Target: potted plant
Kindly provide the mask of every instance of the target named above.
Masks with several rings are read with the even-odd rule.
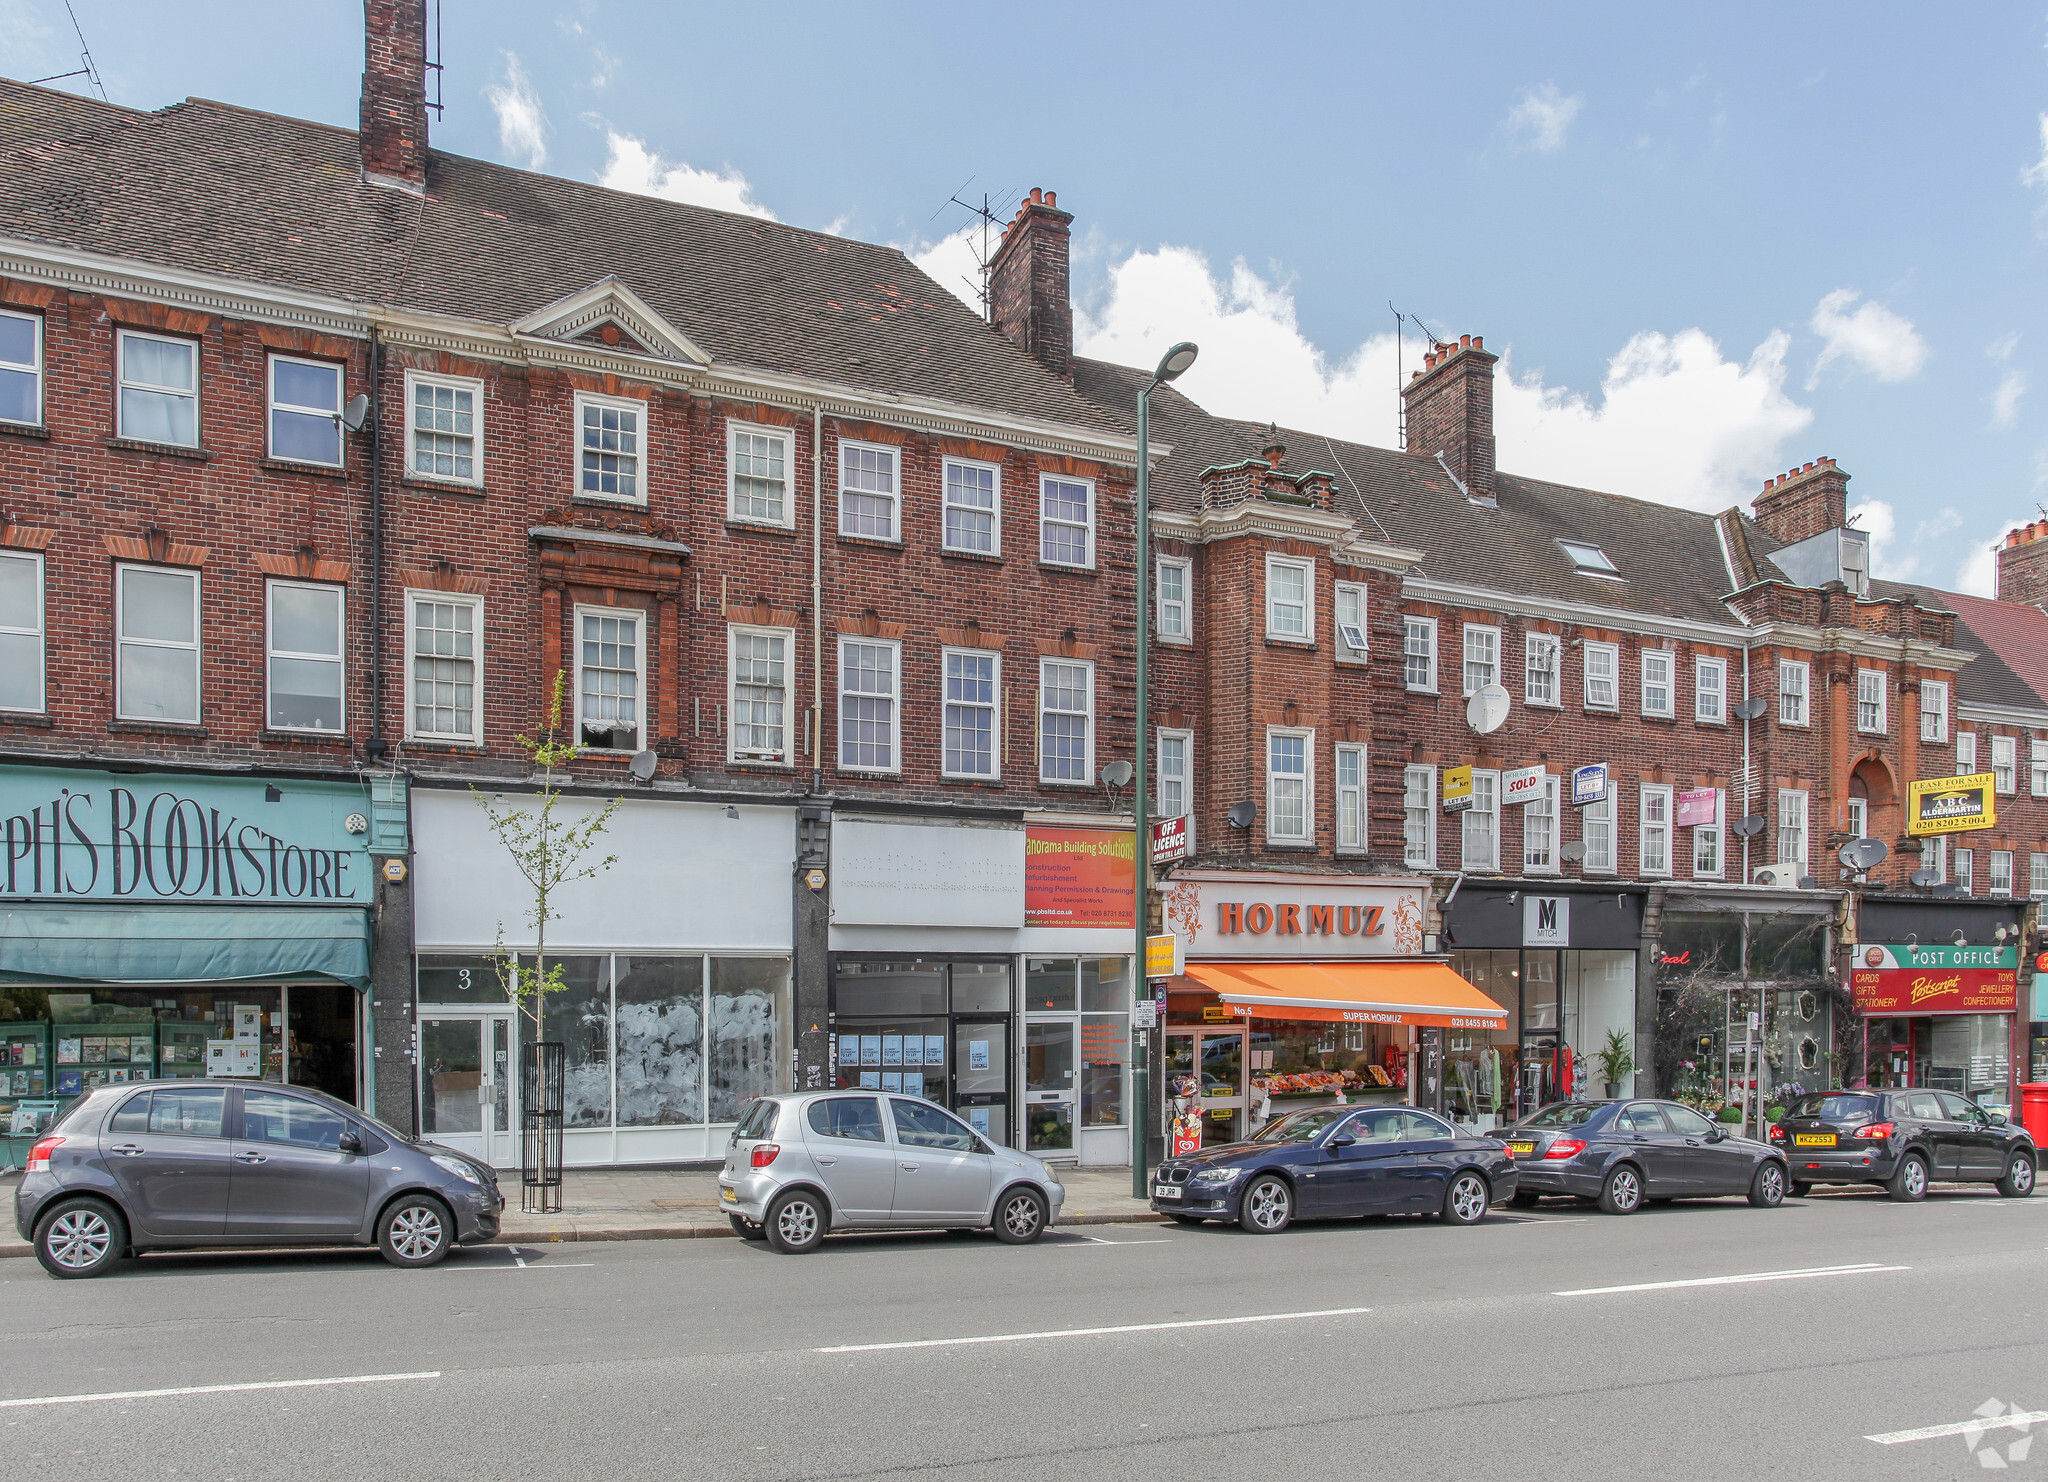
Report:
[[[1619,1029],[1609,1030],[1605,1043],[1595,1054],[1605,1085],[1605,1095],[1611,1099],[1622,1095],[1622,1083],[1634,1068],[1632,1048],[1628,1039]]]

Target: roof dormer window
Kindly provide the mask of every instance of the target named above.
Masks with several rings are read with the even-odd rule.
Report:
[[[1558,543],[1580,573],[1614,579],[1620,579],[1618,569],[1598,545],[1559,539]]]

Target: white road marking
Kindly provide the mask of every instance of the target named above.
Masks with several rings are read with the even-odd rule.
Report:
[[[0,1400],[0,1408],[33,1407],[196,1395],[439,1379],[441,1371],[417,1372],[255,1382]]]
[[[1783,1270],[1712,1277],[1621,1285],[1552,1292],[1561,1297],[1635,1292],[1878,1273],[1911,1270],[1906,1266],[1861,1263],[1839,1266]]]
[[[1866,1440],[1883,1445],[1892,1445],[1923,1440],[1960,1435],[1973,1431],[1986,1432],[2006,1428],[2023,1429],[2035,1423],[2048,1422],[2048,1411],[2008,1413],[1988,1419],[1977,1417],[1965,1421],[1866,1436]]]
[[[1078,1241],[1095,1246],[1122,1246],[1145,1245],[1161,1243],[1172,1243],[1170,1239],[1162,1238],[1116,1241],[1093,1236],[1080,1235],[1075,1237]],[[1079,1245],[1069,1246],[1063,1245],[1058,1248],[1084,1248]]]
[[[517,1247],[509,1247],[512,1255],[517,1266],[523,1269],[527,1264],[526,1260],[520,1254]]]
[[[594,1267],[598,1263],[590,1262],[574,1263],[550,1262],[540,1265],[529,1265],[522,1259],[517,1266],[493,1265],[469,1265],[444,1267],[447,1273],[490,1271],[506,1271],[521,1270],[540,1272],[552,1270]]]
[[[1367,1314],[1372,1309],[1359,1307],[1223,1318],[1112,1326],[940,1339],[849,1345],[818,1348],[812,1351],[825,1354],[988,1344],[1057,1338],[1185,1329]]]

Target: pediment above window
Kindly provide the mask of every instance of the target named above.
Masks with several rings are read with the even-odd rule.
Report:
[[[710,365],[712,357],[659,315],[616,277],[608,277],[586,289],[559,300],[516,321],[510,326],[515,334],[589,344],[595,347],[700,365]]]

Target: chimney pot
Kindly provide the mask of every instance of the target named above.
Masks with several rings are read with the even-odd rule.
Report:
[[[1475,335],[1471,337],[1471,346],[1475,349],[1483,349],[1483,337]]]
[[[1051,191],[1046,191],[1044,198],[1044,203],[1048,206],[1056,206],[1056,193]]]
[[[1041,204],[1044,198],[1041,188],[1034,187],[1031,192],[1030,200],[1032,204]]]
[[[1468,334],[1461,335],[1460,348],[1470,348],[1472,344],[1472,336]]]

